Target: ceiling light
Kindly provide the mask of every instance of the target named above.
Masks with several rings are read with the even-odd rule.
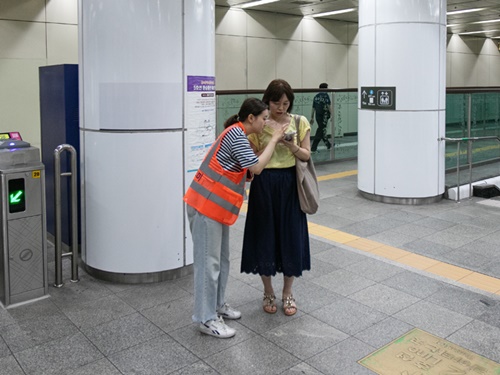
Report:
[[[466,32],[458,33],[458,35],[466,35],[475,34],[479,34],[483,33],[483,34],[487,33],[496,32],[499,30],[484,30],[480,31]]]
[[[280,0],[260,0],[258,1],[254,1],[242,4],[243,5],[241,5],[237,7],[244,8],[248,8],[266,4],[276,2]]]
[[[339,14],[351,12],[356,10],[356,8],[348,8],[350,9],[346,9],[340,10],[327,12],[310,15],[314,18],[319,17],[325,17],[327,16]]]
[[[464,13],[475,12],[480,11],[486,9],[484,8],[476,8],[472,9],[468,9],[456,11],[447,12],[446,14],[448,15],[452,15]]]
[[[500,22],[500,19],[496,19],[494,20],[487,20],[483,21],[471,22],[474,24],[478,24],[493,23]]]

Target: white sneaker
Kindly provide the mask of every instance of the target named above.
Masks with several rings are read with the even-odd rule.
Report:
[[[218,308],[217,311],[218,315],[226,319],[235,320],[241,318],[241,312],[232,308],[226,302],[225,304]]]
[[[222,317],[220,317],[217,319],[208,321],[204,323],[200,323],[199,328],[202,333],[213,336],[219,338],[229,338],[235,336],[236,330],[226,325]]]

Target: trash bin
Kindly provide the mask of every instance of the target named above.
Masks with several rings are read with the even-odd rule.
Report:
[[[0,249],[0,300],[5,307],[43,297],[48,294],[47,266],[46,222],[45,199],[45,175],[44,166],[40,160],[40,150],[21,140],[7,139],[0,142],[1,228]]]

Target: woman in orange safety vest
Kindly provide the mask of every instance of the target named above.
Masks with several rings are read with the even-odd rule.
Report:
[[[245,178],[248,170],[254,174],[260,174],[270,159],[277,143],[282,140],[287,126],[276,125],[270,142],[258,157],[254,154],[246,135],[262,132],[268,116],[268,106],[257,98],[248,98],[243,103],[238,114],[231,117],[224,124],[225,129],[210,148],[184,197],[193,241],[194,265],[194,306],[193,321],[199,323],[200,332],[219,338],[228,338],[235,335],[235,330],[225,324],[224,319],[240,319],[241,313],[228,305],[225,300],[225,292],[229,271],[229,228],[237,219],[243,200]]]

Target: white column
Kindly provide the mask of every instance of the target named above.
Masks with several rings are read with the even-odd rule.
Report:
[[[205,46],[214,44],[215,33],[214,18],[214,0],[79,0],[81,169],[82,191],[82,259],[90,273],[106,279],[131,282],[157,281],[185,273],[192,261],[192,254],[185,247],[185,230],[183,201],[185,168],[184,163],[184,145],[185,117],[191,110],[185,107],[187,74],[214,76],[214,50]],[[197,50],[198,65],[192,66],[185,61],[192,59],[192,50]]]
[[[358,189],[365,197],[379,201],[416,204],[438,200],[444,191],[444,143],[437,140],[445,134],[446,54],[446,0],[409,1],[391,0],[359,0],[359,80],[358,131],[359,138],[358,153]],[[395,109],[362,109],[362,87],[396,87]]]

